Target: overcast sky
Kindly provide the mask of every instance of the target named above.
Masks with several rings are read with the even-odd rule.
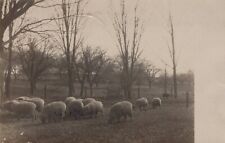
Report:
[[[178,72],[185,72],[190,69],[194,71],[196,67],[202,66],[203,63],[199,63],[200,58],[203,55],[207,55],[210,60],[212,54],[210,49],[214,48],[223,49],[224,41],[224,15],[223,17],[225,1],[221,0],[214,1],[212,0],[145,0],[139,0],[139,9],[138,13],[143,20],[145,29],[141,45],[143,52],[142,57],[153,62],[158,67],[164,68],[162,60],[171,65],[171,60],[169,56],[169,52],[167,47],[167,43],[171,43],[168,31],[169,29],[168,22],[169,10],[173,18],[175,39],[175,47],[177,51],[178,67]],[[104,49],[107,50],[109,55],[115,55],[119,52],[115,45],[114,31],[112,25],[112,11],[116,11],[119,7],[119,0],[90,0],[86,8],[86,12],[91,13],[95,18],[89,18],[84,31],[86,38],[86,43],[95,46],[99,46]],[[41,18],[56,15],[53,9],[45,9],[35,8],[31,10],[32,12],[32,17]],[[132,11],[137,1],[133,0],[133,1],[127,0],[127,5],[128,15],[133,15]]]

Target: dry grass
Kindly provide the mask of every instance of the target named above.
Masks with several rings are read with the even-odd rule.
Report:
[[[26,143],[30,142],[35,143],[48,143],[52,142],[57,143],[68,143],[72,142],[87,143],[152,143],[194,143],[194,113],[193,115],[194,108],[192,103],[188,109],[185,106],[184,98],[180,98],[176,100],[171,98],[172,99],[163,100],[163,104],[160,108],[153,110],[149,110],[145,112],[134,111],[133,119],[116,124],[107,124],[107,119],[108,107],[113,103],[108,101],[104,102],[106,106],[104,118],[100,116],[95,119],[88,119],[76,121],[71,120],[65,121],[58,123],[42,124],[38,121],[33,122],[29,119],[25,119],[18,121],[14,119],[8,120],[8,122],[0,122],[0,142],[9,143]],[[6,118],[8,116],[1,116]]]

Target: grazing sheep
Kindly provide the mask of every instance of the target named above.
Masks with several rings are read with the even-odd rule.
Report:
[[[161,99],[157,97],[158,98],[153,98],[152,101],[152,108],[155,109],[157,107],[161,106]]]
[[[82,101],[80,100],[75,100],[70,102],[69,102],[67,106],[67,115],[70,116],[71,116],[77,119],[82,116],[83,110],[83,106],[84,106]]]
[[[32,117],[32,119],[36,119],[36,104],[32,103],[33,102],[21,101],[23,100],[19,101],[13,100],[12,103],[11,107],[11,111],[17,115],[18,119],[22,117]]]
[[[141,110],[145,110],[146,112],[147,108],[147,107],[149,103],[148,104],[148,99],[144,97],[137,99],[135,103],[137,104],[135,105],[139,108],[140,112]]]
[[[41,115],[41,119],[42,123],[54,121],[59,121],[63,120],[63,119],[65,116],[66,108],[66,104],[64,102],[60,101],[56,101],[54,102],[48,103],[44,108]]]
[[[36,109],[38,112],[42,112],[42,111],[44,107],[44,103],[45,103],[43,99],[36,97],[32,98],[26,99],[24,101],[32,102],[32,103],[36,104]]]
[[[83,99],[79,98],[75,99],[78,101],[81,101],[83,104]]]
[[[67,97],[64,102],[65,102],[66,106],[67,105],[71,102],[77,99],[74,97]]]
[[[18,101],[14,100],[8,100],[10,101],[6,101],[2,104],[1,109],[4,110],[8,111],[9,112],[13,112],[13,107],[12,109],[13,104],[16,104],[14,103]]]
[[[120,121],[121,117],[124,117],[125,121],[128,115],[131,119],[132,117],[132,103],[128,101],[123,101],[121,102],[116,103],[113,105],[112,106],[110,110],[108,123],[111,123],[117,120],[118,121]]]
[[[89,103],[83,107],[83,112],[85,116],[92,117],[97,117],[97,114],[100,113],[103,115],[103,105],[101,101],[93,101]]]
[[[95,99],[93,98],[86,98],[82,100],[82,101],[84,105],[84,106],[93,101],[95,101]]]

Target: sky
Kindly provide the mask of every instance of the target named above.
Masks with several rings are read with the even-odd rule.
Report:
[[[223,34],[220,30],[221,25],[214,20],[221,20],[216,18],[218,10],[217,7],[222,6],[225,2],[221,1],[221,5],[219,5],[212,1],[208,0],[137,0],[130,1],[126,0],[126,8],[129,16],[133,17],[133,9],[137,1],[139,7],[138,14],[144,23],[144,31],[141,43],[142,53],[142,58],[146,59],[155,65],[160,68],[165,68],[165,62],[170,66],[166,66],[171,73],[172,71],[171,66],[172,66],[168,48],[168,43],[171,48],[171,40],[169,34],[169,20],[168,22],[169,12],[171,13],[174,25],[176,56],[178,64],[177,69],[178,72],[186,72],[190,70],[194,71],[196,66],[196,58],[202,53],[201,48],[208,49],[210,45],[206,43],[206,41],[215,39],[209,39],[211,32],[215,34],[214,31]],[[112,25],[112,19],[113,11],[118,11],[120,0],[89,0],[88,4],[85,9],[87,13],[91,14],[93,17],[88,19],[85,28],[83,32],[85,36],[86,43],[93,46],[98,46],[107,51],[109,55],[113,56],[119,53],[116,45],[115,34]],[[30,10],[31,12],[31,16],[37,19],[56,15],[54,9],[46,9],[34,8]],[[52,3],[53,1],[47,0],[47,3]],[[216,43],[218,46],[222,43]],[[220,19],[225,18],[221,16]],[[217,27],[213,26],[217,25]]]

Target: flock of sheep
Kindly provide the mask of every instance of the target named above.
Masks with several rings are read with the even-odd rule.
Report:
[[[33,120],[40,119],[42,123],[51,122],[61,121],[66,118],[72,118],[76,119],[97,117],[98,113],[103,115],[104,107],[102,102],[97,100],[93,98],[77,99],[74,97],[68,97],[63,101],[56,101],[45,104],[45,101],[43,99],[35,97],[34,98],[26,97],[18,97],[18,98],[4,102],[1,106],[1,109],[15,114],[18,119],[26,117],[32,118]],[[148,98],[142,97],[135,101],[134,105],[128,101],[121,101],[116,103],[112,105],[109,112],[108,123],[119,122],[122,117],[125,119],[128,117],[132,118],[132,113],[137,107],[140,111],[144,110],[146,111],[149,105]],[[155,107],[161,106],[161,98],[153,98],[151,102],[153,108],[157,108]]]

